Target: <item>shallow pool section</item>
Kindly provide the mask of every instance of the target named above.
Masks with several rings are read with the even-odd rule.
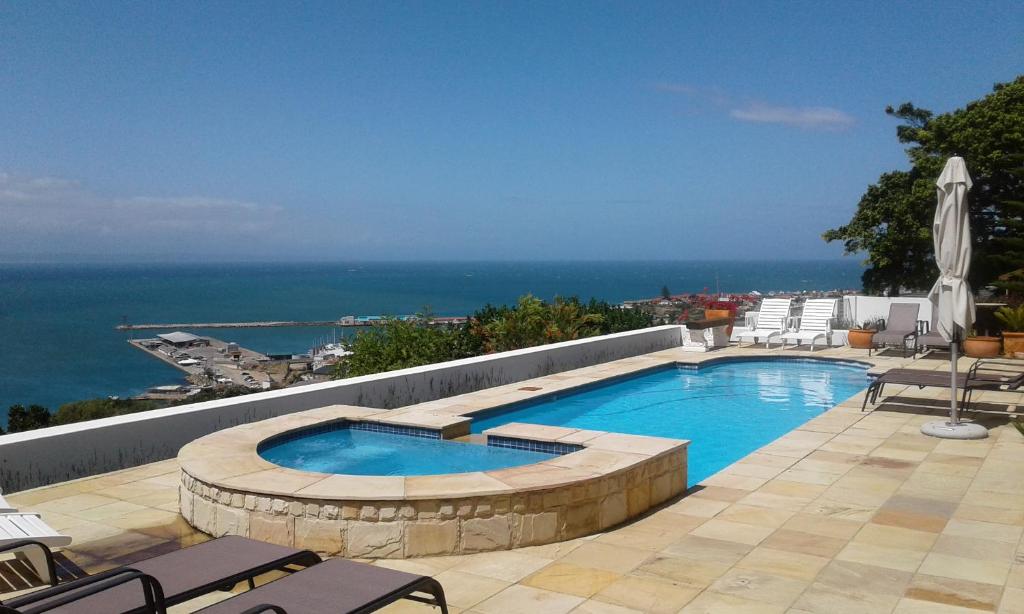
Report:
[[[472,424],[473,433],[510,422],[522,422],[691,440],[688,461],[688,476],[691,486],[864,389],[868,385],[867,367],[854,363],[800,359],[777,359],[723,362],[697,368],[681,366],[657,370],[588,387],[576,392],[552,396],[477,415]]]
[[[555,454],[450,441],[432,437],[361,430],[342,426],[334,429],[272,440],[258,450],[259,455],[266,460],[284,467],[314,472],[356,475],[391,476],[414,476],[485,471],[531,464],[554,458]]]

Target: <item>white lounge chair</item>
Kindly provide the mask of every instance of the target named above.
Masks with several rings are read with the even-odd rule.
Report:
[[[0,495],[0,504],[4,508],[0,515],[0,548],[7,552],[16,552],[26,560],[34,569],[39,577],[45,581],[55,583],[54,571],[45,553],[37,546],[24,545],[23,547],[15,546],[16,543],[28,541],[40,543],[49,548],[65,547],[71,543],[71,537],[60,534],[40,519],[40,514],[16,512]]]
[[[763,299],[757,314],[757,319],[752,329],[738,333],[740,342],[745,338],[753,338],[753,343],[757,343],[759,339],[764,339],[767,347],[772,337],[781,335],[785,331],[786,322],[790,315],[791,299]]]
[[[797,330],[786,332],[781,335],[782,349],[785,349],[788,341],[795,341],[795,347],[810,341],[810,350],[813,351],[816,341],[820,339],[827,340],[831,332],[832,319],[836,308],[837,299],[811,299],[806,301]]]

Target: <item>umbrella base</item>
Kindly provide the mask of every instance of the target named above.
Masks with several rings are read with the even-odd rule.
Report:
[[[926,435],[940,438],[964,440],[983,439],[988,437],[988,432],[986,428],[976,423],[962,422],[955,424],[945,421],[935,421],[924,424],[921,428],[921,432]]]

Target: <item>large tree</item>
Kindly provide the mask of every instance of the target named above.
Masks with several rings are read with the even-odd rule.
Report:
[[[959,154],[965,158],[974,183],[969,197],[974,249],[970,280],[976,287],[990,283],[1001,274],[1020,268],[1024,264],[1006,256],[1007,240],[1013,240],[1021,219],[1021,210],[1012,204],[1024,198],[1024,176],[1017,172],[1024,149],[1024,75],[1009,83],[995,85],[992,93],[953,112],[937,115],[908,103],[886,109],[886,113],[903,121],[896,131],[900,142],[908,144],[909,170],[885,173],[864,194],[852,219],[846,225],[827,231],[822,237],[827,241],[843,241],[847,253],[866,253],[866,269],[863,278],[865,291],[898,294],[901,288],[928,289],[935,277],[931,228],[936,203],[934,183],[948,157]]]

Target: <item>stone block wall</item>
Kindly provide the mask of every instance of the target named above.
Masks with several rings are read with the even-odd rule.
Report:
[[[320,500],[258,495],[211,486],[182,471],[180,491],[180,512],[193,527],[214,536],[237,535],[332,555],[366,558],[400,558],[482,552],[558,542],[602,531],[639,515],[681,493],[686,489],[686,448],[680,447],[618,472],[582,479],[572,484],[502,494],[418,500]]]

